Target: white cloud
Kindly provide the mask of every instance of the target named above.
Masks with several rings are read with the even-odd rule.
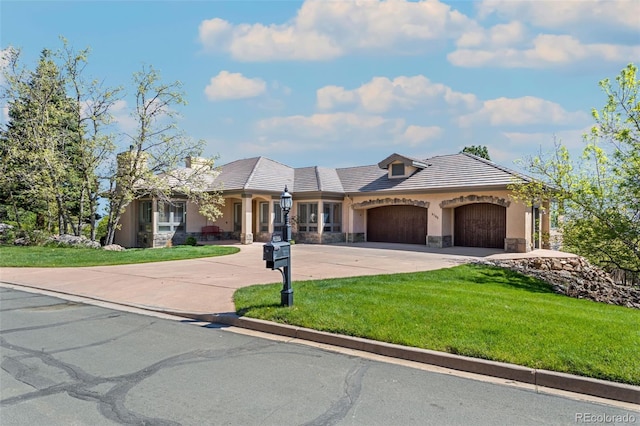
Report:
[[[131,116],[131,112],[126,101],[122,100],[117,100],[113,105],[110,111],[113,117],[114,122],[122,132],[131,136],[135,135],[138,127],[137,121]]]
[[[584,148],[584,142],[583,135],[589,133],[591,127],[586,127],[579,129],[572,129],[553,132],[502,132],[502,134],[509,142],[509,146],[513,146],[534,147],[539,147],[539,151],[531,150],[536,156],[538,153],[547,154],[554,151],[554,144],[556,140],[561,143],[571,150],[576,150]]]
[[[256,78],[248,78],[239,73],[231,73],[227,71],[220,71],[219,74],[211,78],[209,83],[205,89],[205,94],[209,100],[216,101],[252,98],[260,95],[266,91],[266,84],[262,79]]]
[[[526,26],[521,22],[517,21],[513,21],[509,23],[496,25],[488,29],[480,28],[473,28],[461,35],[456,44],[460,48],[471,48],[481,46],[489,46],[493,48],[497,48],[514,45],[520,43],[525,39],[527,31]]]
[[[256,127],[258,133],[265,141],[278,140],[296,140],[300,144],[309,145],[326,149],[330,146],[338,150],[346,150],[356,147],[363,147],[401,145],[412,147],[423,145],[441,136],[443,130],[437,126],[428,127],[413,125],[407,125],[404,119],[391,119],[376,115],[370,115],[345,112],[337,113],[321,113],[308,116],[299,115],[293,116],[276,117],[260,120]]]
[[[534,25],[543,28],[567,30],[568,27],[584,27],[590,24],[605,25],[612,27],[625,27],[634,31],[638,30],[640,11],[640,3],[636,0],[575,0],[553,1],[524,1],[502,0],[486,0],[478,4],[478,12],[481,19],[493,14],[509,19],[526,19]]]
[[[406,141],[409,146],[414,147],[435,139],[438,139],[443,133],[443,128],[436,126],[431,126],[427,127],[421,126],[411,125],[406,128],[407,129],[403,132],[401,140],[402,142]]]
[[[452,64],[463,67],[482,67],[487,65],[511,68],[525,67],[530,68],[545,68],[551,66],[559,66],[581,62],[594,61],[631,62],[635,58],[640,57],[640,46],[629,46],[609,44],[584,44],[574,37],[566,35],[539,35],[532,41],[532,45],[528,48],[523,49],[513,48],[500,48],[494,49],[490,47],[486,49],[460,49],[450,53],[447,57]]]
[[[199,38],[205,49],[211,51],[220,50],[229,52],[234,59],[245,61],[289,60],[325,60],[335,58],[356,50],[386,49],[405,50],[423,49],[429,46],[425,41],[456,38],[465,30],[477,26],[474,22],[448,5],[435,0],[415,1],[398,0],[388,1],[369,0],[341,1],[307,0],[302,5],[294,19],[284,24],[233,24],[218,18],[203,21],[199,27]],[[409,46],[411,42],[419,42],[419,45]]]
[[[412,109],[418,106],[440,101],[450,106],[460,106],[468,108],[476,104],[477,100],[475,95],[457,92],[442,84],[432,82],[422,75],[412,77],[400,76],[391,80],[385,77],[375,77],[369,82],[355,89],[351,90],[336,86],[328,86],[321,88],[317,91],[317,107],[326,111],[342,105],[356,104],[365,111],[373,113],[382,113],[394,108]]]
[[[458,117],[458,124],[463,127],[468,127],[479,123],[494,126],[522,126],[540,124],[568,125],[588,121],[589,115],[581,111],[575,112],[567,112],[557,103],[530,96],[518,98],[501,98],[485,101],[481,109],[473,113]]]
[[[460,36],[457,42],[457,49],[447,56],[451,64],[462,67],[547,68],[569,66],[592,66],[594,62],[609,62],[624,64],[635,61],[640,55],[640,2],[636,0],[616,0],[513,1],[509,0],[486,0],[477,4],[479,18],[496,17],[509,21],[489,28],[473,27]]]

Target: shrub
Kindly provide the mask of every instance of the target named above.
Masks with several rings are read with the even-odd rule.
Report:
[[[197,245],[197,239],[193,236],[188,236],[185,241],[185,243],[186,245],[195,246]]]

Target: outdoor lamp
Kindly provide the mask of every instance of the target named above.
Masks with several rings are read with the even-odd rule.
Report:
[[[282,210],[283,210],[288,213],[292,207],[293,203],[292,196],[288,191],[288,189],[286,185],[284,191],[281,195],[280,203]]]
[[[284,231],[284,240],[290,243],[291,239],[291,226],[289,218],[289,213],[291,209],[293,204],[292,195],[288,191],[286,184],[284,191],[281,195],[280,201],[280,205],[284,213],[285,224]]]

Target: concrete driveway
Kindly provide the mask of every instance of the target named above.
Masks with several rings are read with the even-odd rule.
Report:
[[[130,265],[87,267],[79,268],[0,268],[0,282],[86,297],[104,301],[162,311],[202,314],[235,312],[232,296],[235,290],[245,286],[278,282],[282,280],[280,272],[266,269],[262,258],[263,244],[255,243],[251,245],[237,245],[241,251],[235,255],[188,260]],[[292,277],[294,289],[296,281],[355,276],[360,276],[432,270],[453,266],[483,258],[506,256],[501,250],[456,247],[444,249],[430,249],[423,246],[399,244],[367,243],[320,245],[299,244],[292,247]],[[535,251],[526,256],[536,255]]]

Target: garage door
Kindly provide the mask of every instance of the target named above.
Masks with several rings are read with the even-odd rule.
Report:
[[[427,225],[427,208],[412,206],[383,206],[367,210],[367,241],[418,244],[426,245]]]
[[[455,209],[454,243],[456,246],[498,248],[504,248],[504,242],[506,235],[506,208],[498,205],[485,203],[479,203],[462,206]]]

